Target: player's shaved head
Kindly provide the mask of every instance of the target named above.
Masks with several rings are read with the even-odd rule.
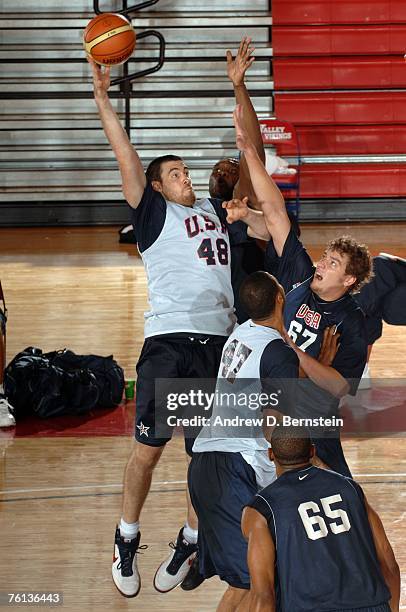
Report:
[[[308,462],[311,456],[312,445],[308,430],[302,427],[286,427],[281,425],[274,429],[270,441],[274,457],[281,466],[299,464]]]
[[[240,289],[240,301],[243,308],[250,318],[255,321],[259,321],[267,319],[274,313],[275,309],[276,301],[278,294],[282,292],[282,288],[274,277],[267,272],[261,271],[250,274],[242,283]]]

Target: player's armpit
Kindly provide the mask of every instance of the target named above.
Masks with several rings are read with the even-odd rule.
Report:
[[[392,612],[399,612],[400,590],[400,572],[398,564],[395,558],[393,550],[385,532],[382,522],[378,515],[371,507],[365,497],[364,499],[367,513],[373,537],[378,559],[384,579],[391,593],[390,607]]]
[[[250,612],[276,612],[275,591],[275,546],[265,518],[259,512],[247,506],[244,510],[242,520],[242,531],[244,536],[248,542],[248,564],[251,578],[250,601]]]
[[[129,155],[127,160],[123,163],[119,163],[119,165],[122,181],[122,189],[125,199],[132,208],[136,208],[141,201],[146,184],[146,180],[142,165],[137,153],[133,150]]]

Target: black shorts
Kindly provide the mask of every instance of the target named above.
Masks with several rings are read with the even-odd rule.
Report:
[[[194,453],[189,467],[188,482],[191,499],[199,521],[198,543],[199,553],[200,572],[206,579],[216,574],[234,588],[250,589],[250,579],[247,561],[247,543],[242,535],[241,522],[243,508],[250,503],[258,491],[254,469],[243,458],[240,453],[222,452],[207,452],[203,453]]]
[[[389,324],[396,325],[406,325],[406,317],[404,305],[406,297],[406,263],[390,259],[383,256],[378,256],[373,259],[374,276],[371,281],[362,287],[359,293],[354,295],[355,300],[362,308],[366,316],[366,322],[368,338],[368,344],[373,344],[382,334],[382,320]]]
[[[192,339],[185,334],[178,335],[168,334],[169,335],[149,337],[145,340],[137,366],[136,399],[135,436],[137,441],[150,446],[164,446],[171,438],[161,438],[155,437],[155,414],[156,410],[155,395],[155,378],[208,378],[216,380],[221,359],[222,349],[227,338],[219,336],[204,336],[197,334],[190,334]],[[185,439],[185,444],[188,454],[190,454],[194,439]]]

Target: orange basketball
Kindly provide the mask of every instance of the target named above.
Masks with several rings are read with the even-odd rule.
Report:
[[[136,36],[135,32],[127,18],[120,14],[108,13],[95,16],[88,24],[83,36],[84,47],[86,51],[98,64],[106,66],[117,65],[121,64],[128,60],[134,50],[136,41]]]

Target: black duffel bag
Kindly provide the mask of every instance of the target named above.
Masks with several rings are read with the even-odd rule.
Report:
[[[5,371],[5,386],[6,394],[15,412],[14,417],[18,420],[25,416],[34,414],[42,418],[65,415],[79,415],[87,413],[94,408],[111,408],[120,403],[124,388],[124,374],[122,369],[112,357],[103,357],[95,355],[78,355],[67,349],[44,354],[40,348],[29,347],[20,353],[10,362]]]

